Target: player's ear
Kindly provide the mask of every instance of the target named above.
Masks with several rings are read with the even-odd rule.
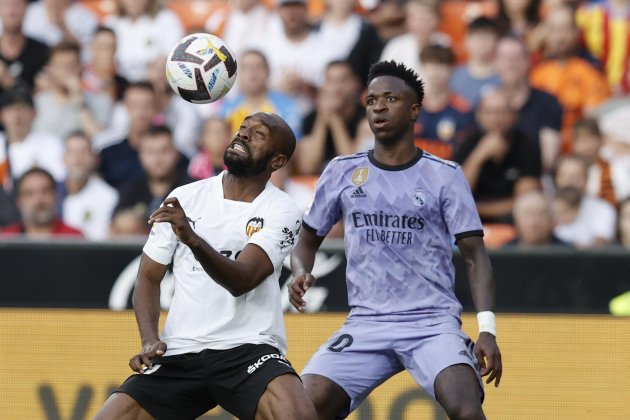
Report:
[[[411,119],[412,121],[416,121],[418,119],[421,107],[420,104],[416,103],[413,103],[411,107]]]
[[[283,167],[288,163],[288,159],[286,155],[277,152],[271,160],[270,163],[273,172]]]

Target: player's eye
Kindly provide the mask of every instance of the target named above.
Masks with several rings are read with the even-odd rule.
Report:
[[[391,102],[395,102],[397,99],[396,97],[392,96],[388,96],[387,99],[387,101],[391,103]]]
[[[366,104],[369,105],[373,105],[375,104],[375,100],[373,98],[369,98],[368,100],[367,98]]]

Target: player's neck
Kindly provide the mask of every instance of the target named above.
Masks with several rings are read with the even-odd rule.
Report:
[[[417,153],[417,149],[413,141],[413,140],[410,141],[406,136],[395,142],[386,144],[376,141],[375,144],[373,156],[375,160],[382,164],[389,166],[397,166],[406,164],[416,158]]]
[[[228,172],[223,177],[222,181],[223,187],[223,194],[225,199],[234,201],[253,202],[264,189],[268,180],[268,176],[264,173],[251,177],[238,177]]]

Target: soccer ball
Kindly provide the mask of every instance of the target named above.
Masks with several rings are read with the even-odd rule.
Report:
[[[232,87],[236,79],[237,65],[233,52],[222,39],[214,35],[205,33],[196,33],[184,37],[174,48],[169,55],[166,62],[166,78],[173,91],[185,100],[192,103],[201,104],[213,102],[224,96]]]

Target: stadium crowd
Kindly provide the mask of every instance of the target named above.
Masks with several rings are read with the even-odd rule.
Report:
[[[571,1],[553,0],[274,0],[0,0],[0,235],[40,236],[71,235],[97,241],[148,233],[147,219],[173,188],[223,171],[223,151],[245,116],[257,111],[277,112],[290,125],[299,141],[292,167],[276,172],[273,182],[289,193],[303,210],[309,205],[317,177],[333,157],[369,150],[374,141],[365,116],[363,98],[369,65],[380,60],[396,60],[414,68],[424,79],[426,94],[415,132],[416,145],[431,154],[460,163],[476,198],[489,246],[589,248],[613,244],[630,247],[630,0]],[[222,100],[206,105],[190,105],[172,92],[164,76],[165,57],[182,36],[196,32],[211,32],[223,38],[235,53],[238,64],[237,84]]]

